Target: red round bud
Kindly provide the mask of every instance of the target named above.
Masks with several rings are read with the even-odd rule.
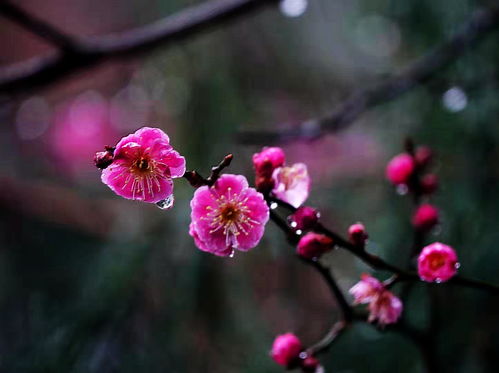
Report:
[[[387,166],[386,171],[386,176],[389,181],[394,185],[407,184],[410,178],[414,171],[415,165],[413,157],[406,153],[401,153],[390,160]]]
[[[275,169],[284,165],[285,160],[285,156],[284,152],[281,148],[277,147],[266,147],[259,153],[255,153],[252,158],[255,171],[258,176],[262,176],[267,178],[271,178],[274,170]]]
[[[434,174],[427,174],[422,178],[421,183],[421,188],[423,193],[428,194],[433,194],[438,188],[438,177]]]
[[[279,364],[287,368],[291,368],[296,365],[299,360],[299,355],[303,348],[303,346],[297,336],[291,333],[285,333],[287,334],[280,335],[275,338],[272,348],[271,353],[272,358]]]
[[[431,204],[424,204],[419,206],[413,215],[412,219],[412,223],[415,228],[422,231],[427,231],[433,228],[439,221],[439,210]]]
[[[291,215],[287,218],[292,228],[302,230],[308,230],[313,228],[317,224],[320,214],[315,208],[304,206],[297,209],[294,214]]]
[[[363,224],[361,223],[358,223],[351,225],[348,230],[348,233],[350,241],[354,245],[362,247],[365,246],[365,243],[368,238],[368,235]]]
[[[311,259],[317,258],[333,248],[333,240],[329,237],[325,235],[312,232],[309,232],[301,238],[298,244],[297,250],[297,254],[304,258]]]
[[[432,160],[433,156],[433,152],[430,147],[426,146],[421,146],[416,149],[415,153],[414,158],[417,164],[422,167],[429,165],[429,164]]]
[[[303,372],[311,373],[315,373],[320,363],[318,359],[312,356],[307,356],[306,358],[302,360],[301,365]]]

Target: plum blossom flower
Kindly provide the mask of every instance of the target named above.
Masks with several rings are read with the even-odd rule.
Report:
[[[350,294],[354,297],[354,304],[366,304],[371,302],[378,293],[384,290],[383,284],[376,278],[364,273],[361,276],[361,280],[356,284],[349,290]]]
[[[412,217],[412,222],[413,226],[419,230],[423,231],[427,231],[432,229],[436,225],[439,223],[439,210],[434,206],[430,204],[421,204],[415,212]]]
[[[274,186],[272,193],[278,198],[288,203],[297,208],[308,198],[311,182],[306,165],[302,163],[296,163],[291,166],[287,166],[276,168],[273,173],[272,177],[274,181]]]
[[[253,188],[248,187],[248,183],[245,177],[241,175],[223,174],[212,187],[204,186],[197,189],[191,201],[191,221],[189,233],[194,239],[196,246],[201,250],[220,256],[231,256],[234,250],[248,251],[257,245],[263,235],[265,225],[269,218],[269,209],[262,195]]]
[[[368,319],[369,323],[377,320],[379,325],[383,326],[389,324],[395,323],[399,318],[401,314],[403,309],[403,305],[400,299],[391,292],[387,290],[379,292],[369,304],[368,309],[370,313]]]
[[[121,139],[116,146],[112,163],[102,171],[101,178],[104,184],[108,185],[116,194],[128,199],[138,200],[150,203],[154,203],[171,198],[173,193],[173,178],[181,177],[185,172],[185,159],[170,145],[168,136],[162,130],[157,128],[144,127]]]
[[[412,156],[406,153],[401,153],[390,160],[386,168],[386,176],[389,181],[394,185],[407,184],[410,178],[413,173],[415,168],[415,164],[414,160]]]
[[[272,358],[279,364],[288,368],[292,367],[294,365],[298,362],[300,352],[303,350],[303,346],[297,336],[291,333],[285,333],[287,334],[280,335],[276,337],[273,343],[271,354]]]
[[[368,319],[369,323],[378,320],[378,324],[382,326],[396,322],[399,318],[403,309],[403,305],[399,298],[385,288],[381,282],[375,278],[367,274],[363,274],[360,281],[348,291],[354,296],[354,304],[368,304],[368,309],[370,313]]]
[[[455,275],[459,266],[458,259],[455,250],[449,246],[438,242],[436,242],[423,248],[423,249],[418,258],[418,273],[421,279],[428,282],[443,282],[448,280]]]

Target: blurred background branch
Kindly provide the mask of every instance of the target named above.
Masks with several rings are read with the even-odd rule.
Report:
[[[29,90],[53,83],[83,69],[88,69],[112,58],[132,57],[161,47],[163,48],[197,34],[215,26],[248,14],[266,6],[277,3],[277,0],[214,0],[193,6],[153,23],[140,28],[119,34],[87,39],[71,37],[58,31],[53,27],[13,4],[7,1],[0,2],[0,12],[7,17],[34,33],[63,49],[54,55],[37,57],[3,69],[0,73],[0,91],[11,93]]]
[[[311,140],[316,139],[326,134],[339,131],[351,124],[364,113],[374,107],[388,102],[397,98],[420,84],[425,83],[467,51],[478,43],[489,33],[499,27],[499,6],[489,6],[491,7],[476,10],[471,17],[456,34],[430,52],[420,58],[399,73],[371,87],[361,88],[350,95],[347,99],[340,103],[328,114],[323,117],[308,120],[297,126],[276,131],[259,130],[242,132],[238,134],[238,141],[243,144],[266,144],[283,143],[298,140]]]

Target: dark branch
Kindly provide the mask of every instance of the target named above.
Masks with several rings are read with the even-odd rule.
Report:
[[[183,177],[188,180],[191,185],[195,188],[205,185],[212,187],[218,179],[221,173],[225,168],[229,166],[233,158],[233,154],[227,154],[223,159],[218,165],[212,167],[210,176],[207,178],[202,177],[197,171],[186,171]]]
[[[4,68],[0,73],[0,91],[7,91],[11,93],[43,86],[62,79],[75,72],[91,68],[111,58],[134,57],[139,54],[149,52],[160,47],[167,47],[218,25],[248,14],[266,6],[277,3],[277,0],[214,0],[196,5],[144,27],[119,34],[92,38],[72,38],[69,42],[66,37],[53,28],[11,4],[0,7],[0,12],[40,36],[63,48],[67,41],[71,47],[71,53],[67,53],[67,47],[53,55],[34,58],[18,64]]]
[[[314,356],[320,353],[326,352],[338,338],[345,330],[349,324],[341,321],[334,324],[328,332],[324,335],[322,339],[313,345],[309,347],[306,351],[308,356]]]
[[[362,89],[352,94],[327,115],[321,118],[311,119],[297,127],[273,132],[267,131],[251,131],[240,133],[238,137],[239,142],[245,144],[267,144],[292,141],[300,139],[315,139],[327,133],[340,131],[355,121],[361,114],[378,105],[391,101],[422,83],[426,82],[468,50],[476,45],[489,33],[499,27],[499,6],[475,11],[470,20],[451,38],[409,66],[400,73],[370,88]]]

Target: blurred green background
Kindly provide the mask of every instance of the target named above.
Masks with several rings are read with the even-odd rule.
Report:
[[[278,229],[270,222],[263,240],[253,251],[223,259],[198,251],[188,233],[192,188],[182,179],[175,182],[176,207],[164,212],[152,205],[121,199],[100,182],[100,173],[92,164],[93,154],[144,125],[159,126],[169,134],[173,145],[186,157],[188,168],[205,173],[229,151],[236,157],[228,173],[242,173],[252,180],[251,155],[265,145],[241,146],[235,139],[239,131],[293,127],[308,118],[324,114],[349,93],[390,75],[454,33],[484,1],[458,0],[309,0],[309,5],[294,0],[197,37],[145,58],[109,63],[42,90],[0,98],[0,372],[194,372],[267,373],[283,371],[268,356],[274,336],[292,330],[307,344],[317,341],[340,314],[318,274],[298,262]],[[498,283],[499,155],[498,32],[494,33],[432,80],[400,98],[368,112],[345,131],[313,141],[298,141],[284,145],[289,162],[307,162],[314,182],[308,204],[319,207],[326,223],[342,234],[352,222],[362,221],[370,232],[370,250],[397,264],[406,265],[411,244],[410,199],[398,196],[384,178],[384,166],[389,158],[400,151],[406,135],[435,149],[441,188],[433,201],[442,209],[443,225],[427,242],[439,240],[457,248],[463,275]],[[441,285],[434,291],[436,326],[432,333],[438,372],[496,372],[499,361],[499,298],[480,291]],[[24,0],[15,2],[73,35],[96,35],[125,30],[148,23],[200,1],[187,0],[48,0]],[[327,372],[424,372],[419,349],[410,340],[389,330],[383,333],[364,323],[351,329],[322,359]],[[49,46],[4,19],[0,22],[1,62],[4,66],[51,50]],[[338,250],[326,258],[345,292],[369,268],[345,253]],[[415,286],[403,314],[408,323],[423,330],[429,323],[429,299],[425,286]]]

